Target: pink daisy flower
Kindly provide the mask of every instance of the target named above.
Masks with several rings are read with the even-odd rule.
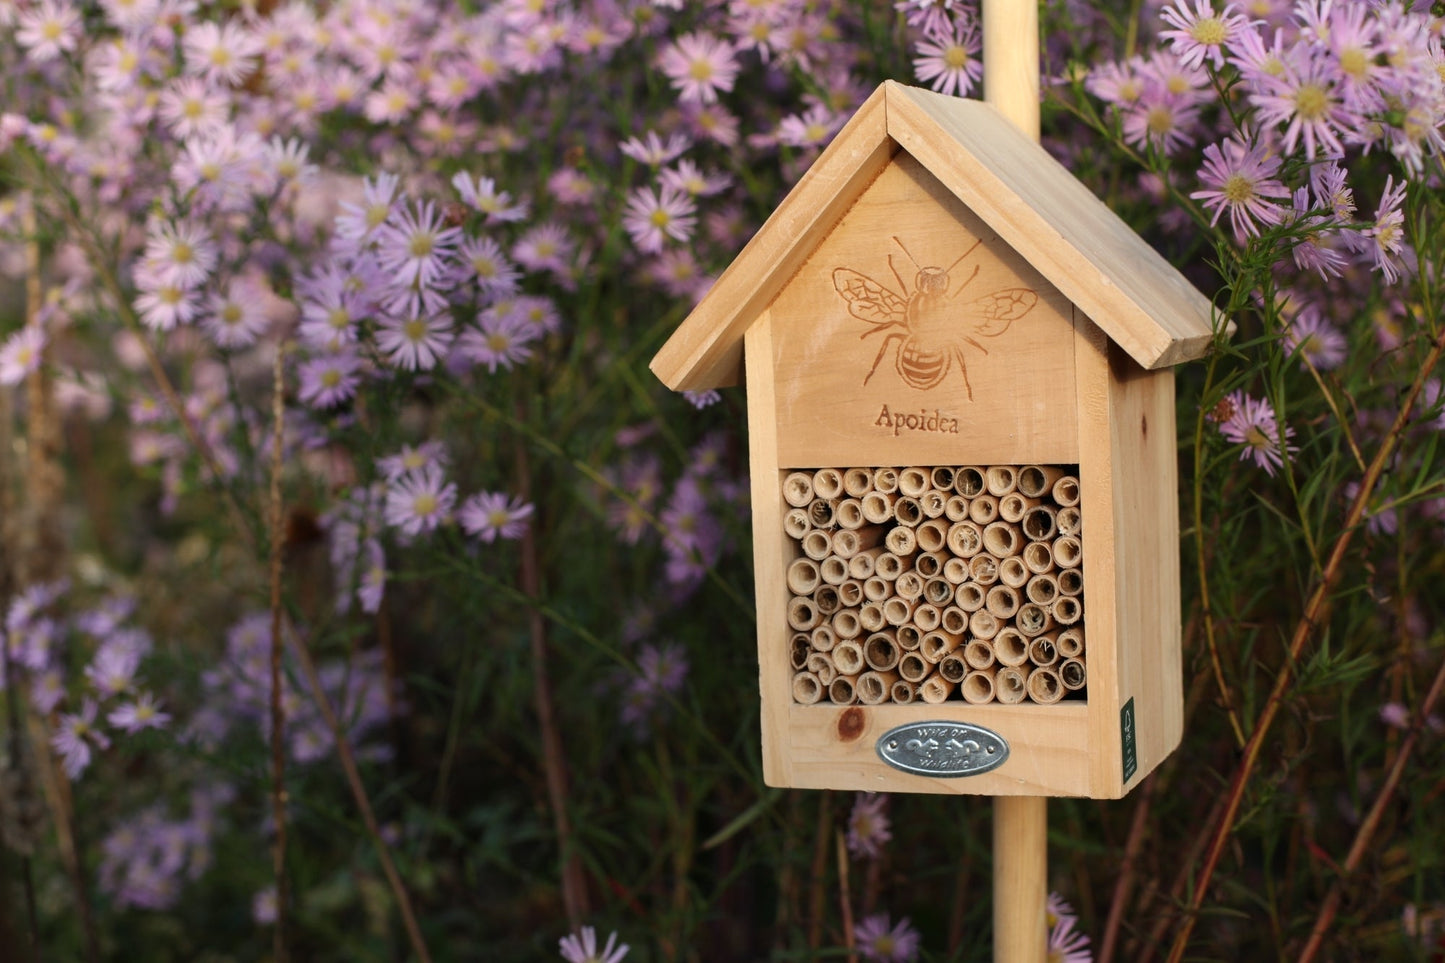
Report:
[[[177,286],[189,290],[205,282],[216,263],[218,255],[214,244],[206,231],[199,225],[181,221],[152,226],[145,253],[148,268],[159,283]]]
[[[1190,193],[1191,198],[1202,200],[1206,208],[1212,211],[1211,226],[1216,224],[1221,214],[1228,209],[1236,239],[1243,243],[1245,238],[1259,235],[1257,223],[1276,225],[1283,221],[1285,210],[1271,199],[1288,199],[1291,193],[1274,175],[1282,164],[1278,156],[1273,156],[1261,145],[1247,145],[1232,138],[1220,144],[1211,144],[1205,148],[1200,180],[1206,189]]]
[[[452,343],[453,336],[448,319],[443,315],[416,314],[397,318],[388,318],[379,323],[375,336],[377,345],[385,354],[392,365],[409,370],[429,370],[436,366]]]
[[[457,250],[458,257],[464,266],[469,267],[480,292],[490,298],[509,297],[517,292],[521,275],[498,243],[490,238],[477,237],[464,240]]]
[[[883,848],[891,839],[891,824],[886,811],[889,796],[885,794],[869,793],[858,793],[848,820],[847,848],[854,856],[875,858],[882,854]]]
[[[148,728],[162,729],[171,721],[171,715],[160,710],[160,705],[151,693],[145,692],[132,702],[123,704],[110,712],[107,716],[107,720],[112,726],[130,735]]]
[[[691,146],[689,139],[682,134],[674,133],[669,135],[667,140],[663,141],[656,131],[648,130],[642,138],[634,137],[621,143],[618,148],[624,155],[649,166],[659,167],[677,158]]]
[[[1362,252],[1367,256],[1372,268],[1383,273],[1387,283],[1394,284],[1400,279],[1400,262],[1405,256],[1403,205],[1408,182],[1403,180],[1397,185],[1389,175],[1372,225],[1360,232]]]
[[[664,187],[655,192],[646,188],[635,188],[623,214],[622,223],[638,250],[644,253],[656,253],[662,250],[669,238],[684,243],[689,240],[696,227],[696,205],[691,196],[672,187]]]
[[[368,237],[386,223],[399,196],[399,176],[381,171],[373,177],[363,180],[363,203],[342,202],[340,206],[342,213],[337,215],[335,222],[336,237],[355,243],[356,248],[360,246],[360,241]]]
[[[484,542],[491,543],[499,537],[505,539],[519,539],[525,533],[529,519],[534,511],[534,506],[518,497],[509,498],[504,492],[482,492],[469,497],[458,512],[458,520],[463,530]]]
[[[885,913],[871,914],[855,925],[854,938],[859,952],[868,960],[902,963],[916,959],[921,938],[919,933],[913,928],[908,918],[903,918],[895,925],[890,925],[889,915]]]
[[[243,348],[251,345],[265,332],[269,321],[265,308],[265,292],[256,281],[246,278],[238,278],[231,281],[224,292],[213,295],[209,302],[209,312],[201,319],[201,327],[218,347],[229,349]]]
[[[1311,304],[1301,309],[1294,319],[1284,331],[1283,343],[1289,352],[1300,357],[1302,365],[1306,363],[1317,370],[1332,370],[1344,362],[1347,351],[1347,340],[1340,330],[1326,319],[1318,306]]]
[[[380,458],[376,463],[376,468],[384,479],[389,482],[397,480],[408,472],[420,471],[432,465],[443,470],[449,463],[449,454],[443,442],[433,439],[424,442],[416,446],[404,445],[398,453]]]
[[[237,86],[244,82],[255,68],[261,49],[258,39],[249,31],[230,21],[218,24],[212,20],[189,23],[183,39],[187,72],[201,75],[213,84]]]
[[[351,399],[360,385],[361,360],[351,352],[342,352],[311,359],[301,364],[298,371],[300,383],[297,394],[302,402],[319,409],[333,408]]]
[[[462,233],[459,228],[444,226],[444,217],[432,202],[428,201],[411,208],[405,208],[393,213],[377,232],[378,249],[377,258],[382,268],[392,273],[397,283],[403,285],[431,286],[444,274],[454,259],[454,251]]]
[[[18,44],[26,49],[26,57],[33,62],[42,63],[51,60],[76,49],[82,25],[80,11],[68,3],[43,0],[39,4],[23,11],[17,16],[15,39]]]
[[[456,485],[445,481],[441,468],[433,463],[418,471],[409,472],[393,482],[387,491],[384,512],[386,523],[401,530],[405,536],[414,537],[435,530],[449,517],[456,500]]]
[[[1277,468],[1283,466],[1282,443],[1292,455],[1298,449],[1288,444],[1294,432],[1287,424],[1282,432],[1273,408],[1267,400],[1254,398],[1242,391],[1235,391],[1222,400],[1210,416],[1218,423],[1221,434],[1228,442],[1244,446],[1239,456],[1241,461],[1250,460],[1272,476]]]
[[[686,102],[710,103],[717,100],[718,93],[732,91],[739,69],[732,44],[706,33],[693,32],[684,35],[662,52],[659,61],[659,67],[679,92],[679,101]]]
[[[1301,44],[1290,50],[1285,72],[1248,95],[1256,110],[1256,121],[1263,126],[1284,126],[1283,152],[1292,153],[1302,138],[1306,157],[1312,161],[1318,153],[1338,156],[1345,152],[1339,133],[1359,129],[1363,123],[1362,118],[1345,107],[1337,89],[1338,71],[1329,58]]]
[[[511,253],[516,262],[529,271],[537,272],[546,270],[558,275],[565,275],[574,252],[574,243],[564,226],[553,221],[533,226],[517,242]]]
[[[609,934],[605,946],[599,951],[594,927],[583,926],[578,934],[570,934],[559,939],[559,953],[569,963],[620,963],[629,951],[629,944],[617,944],[617,936],[615,932]]]
[[[528,215],[528,205],[524,202],[515,202],[508,192],[498,190],[493,178],[481,177],[475,179],[465,171],[458,171],[450,182],[465,203],[487,216],[488,221],[507,222],[525,220]]]
[[[0,348],[0,386],[15,386],[40,367],[47,339],[45,334],[39,326],[29,325],[12,334]]]
[[[79,777],[90,764],[92,757],[92,746],[103,750],[109,746],[109,739],[95,727],[98,706],[93,699],[84,699],[80,713],[62,715],[50,743],[61,759],[67,776],[73,780]]]
[[[531,346],[538,336],[537,328],[520,312],[489,309],[478,316],[478,329],[470,329],[463,333],[458,342],[458,350],[474,364],[485,365],[490,373],[495,373],[499,367],[506,371],[531,357]]]
[[[1235,12],[1234,4],[1227,4],[1222,12],[1215,12],[1209,0],[1195,0],[1195,9],[1190,12],[1187,0],[1177,0],[1175,6],[1164,8],[1160,17],[1172,28],[1160,32],[1160,40],[1170,40],[1172,49],[1186,65],[1201,66],[1207,59],[1216,70],[1224,65],[1224,50],[1235,34],[1247,27],[1248,22],[1242,14]]]
[[[931,89],[949,95],[966,96],[982,78],[983,67],[980,59],[981,41],[977,26],[970,20],[956,20],[949,30],[919,42],[915,48],[917,55],[912,62],[917,80],[930,83]]]

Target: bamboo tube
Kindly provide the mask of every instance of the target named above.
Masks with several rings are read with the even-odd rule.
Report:
[[[885,537],[885,544],[888,550],[901,557],[909,555],[916,549],[916,536],[914,530],[910,527],[900,525],[889,530]]]
[[[894,511],[893,506],[896,499],[896,495],[873,491],[869,491],[861,497],[861,508],[865,519],[869,522],[877,524],[886,524],[894,519]]]
[[[893,594],[892,583],[875,574],[862,582],[863,596],[870,602],[881,603]]]
[[[898,487],[901,494],[916,498],[929,488],[930,483],[929,470],[921,467],[906,467],[899,472]]]
[[[955,684],[962,681],[969,671],[969,667],[963,655],[956,651],[950,653],[940,660],[937,667],[937,674],[947,681]]]
[[[986,591],[985,587],[975,582],[968,582],[958,586],[955,591],[955,605],[965,613],[971,613],[983,609],[986,599]]]
[[[1010,705],[1022,703],[1028,697],[1027,681],[1031,673],[1031,666],[1000,666],[994,678],[996,696],[999,702]]]
[[[895,668],[902,652],[896,641],[896,632],[892,630],[877,631],[868,636],[863,645],[864,659],[869,668],[876,671],[886,671]]]
[[[1080,498],[1080,492],[1079,479],[1072,475],[1065,475],[1056,480],[1051,489],[1051,493],[1055,503],[1066,508],[1078,505]]]
[[[866,521],[862,511],[862,504],[857,498],[842,498],[837,504],[835,511],[836,520],[838,525],[846,529],[857,529],[862,528]]]
[[[827,686],[837,677],[837,671],[830,654],[814,652],[810,655],[806,664],[806,669],[816,675],[822,685]]]
[[[855,685],[855,691],[860,702],[867,705],[879,705],[889,700],[893,683],[900,680],[897,671],[867,671],[860,674]]]
[[[954,490],[961,496],[971,499],[985,492],[986,483],[982,469],[975,467],[967,466],[955,470]]]
[[[909,496],[900,496],[895,501],[893,506],[895,518],[900,525],[911,527],[918,525],[924,518],[922,508],[917,498]]]
[[[832,468],[823,468],[815,471],[812,478],[813,489],[816,497],[832,500],[841,497],[843,493],[843,483],[842,474],[839,470]]]
[[[910,623],[896,627],[896,637],[900,648],[906,652],[919,650],[921,643],[922,633],[917,626]]]
[[[829,500],[816,498],[808,506],[808,515],[810,523],[817,529],[833,528],[836,522],[835,509],[835,503]]]
[[[985,669],[993,665],[996,659],[994,646],[987,641],[979,639],[971,639],[965,644],[963,658],[970,669]]]
[[[884,629],[887,625],[886,621],[883,616],[881,604],[870,601],[860,606],[858,610],[859,622],[865,632],[876,632]]]
[[[929,604],[940,608],[947,605],[952,601],[954,594],[954,586],[945,579],[936,577],[927,580],[924,585],[923,598]]]
[[[873,488],[873,473],[867,469],[859,468],[851,468],[844,471],[843,476],[843,484],[844,492],[851,497],[860,498]]]
[[[1042,606],[1049,606],[1059,597],[1058,580],[1048,573],[1031,576],[1025,590],[1025,594],[1028,600]]]
[[[905,652],[900,658],[897,669],[901,677],[908,681],[916,683],[921,682],[930,674],[931,666],[918,652]]]
[[[882,603],[884,619],[890,625],[898,627],[908,623],[911,617],[912,603],[908,600],[893,595]]]
[[[994,638],[991,645],[995,658],[1002,664],[1008,666],[1019,666],[1028,661],[1029,644],[1028,639],[1016,629],[1011,627],[1005,627]]]
[[[1028,510],[1038,506],[1039,502],[1038,498],[1029,498],[1017,491],[999,497],[999,515],[1002,520],[1011,523],[1019,523]]]
[[[821,616],[810,598],[796,597],[789,602],[787,618],[790,627],[798,631],[808,631],[818,624]]]
[[[941,611],[940,629],[947,633],[962,635],[967,630],[968,622],[968,616],[966,612],[957,606],[949,606]]]
[[[1051,609],[1031,602],[1027,602],[1020,606],[1019,610],[1015,617],[1014,624],[1023,635],[1033,638],[1046,632],[1055,624]]]
[[[857,612],[851,609],[842,609],[833,615],[831,626],[837,637],[841,640],[849,640],[856,639],[863,631]]]
[[[985,607],[987,612],[992,615],[1001,622],[1014,616],[1017,612],[1020,605],[1020,598],[1018,592],[1012,587],[1000,584],[989,589],[986,595]]]
[[[790,639],[790,664],[794,670],[801,670],[806,667],[807,659],[812,652],[810,635],[802,633],[794,633]]]
[[[812,705],[821,701],[824,693],[824,688],[816,674],[806,671],[799,671],[794,674],[792,682],[792,695],[795,703],[806,705]]]
[[[959,521],[950,526],[946,533],[945,540],[947,546],[954,556],[962,558],[969,558],[981,551],[983,546],[982,529],[975,523],[971,521]]]
[[[1036,668],[1029,675],[1026,682],[1028,695],[1035,703],[1047,705],[1056,703],[1062,699],[1066,691],[1059,673],[1051,668]]]
[[[850,676],[855,676],[864,669],[865,665],[861,645],[855,641],[849,640],[840,640],[835,646],[831,654],[835,665],[841,675]]]
[[[917,525],[915,533],[918,548],[924,552],[936,552],[944,548],[950,526],[943,520],[936,518],[931,518]]]
[[[992,639],[1000,630],[1002,626],[998,619],[984,608],[970,614],[969,625],[970,632],[974,637],[984,639]]]
[[[832,545],[830,536],[824,531],[817,529],[811,529],[805,534],[801,544],[804,552],[807,556],[815,561],[821,561],[832,553]]]
[[[821,624],[813,628],[808,637],[812,650],[823,653],[830,652],[837,642],[837,634],[832,630],[831,621],[827,624]]]
[[[998,580],[998,560],[992,555],[985,553],[980,553],[971,559],[969,568],[972,580],[984,586],[989,586]]]
[[[790,563],[786,571],[785,581],[790,591],[795,595],[800,596],[811,595],[818,585],[821,578],[818,564],[809,558],[799,558]]]
[[[915,684],[903,679],[900,679],[893,684],[891,691],[891,700],[897,704],[910,704],[915,700],[917,690]]]
[[[1060,593],[1069,596],[1076,596],[1082,593],[1083,585],[1081,571],[1077,568],[1058,570],[1056,577]]]
[[[824,584],[819,586],[813,593],[813,600],[822,616],[829,616],[838,611],[841,606],[837,588],[831,585]]]
[[[937,673],[922,681],[918,688],[918,694],[923,701],[930,704],[940,704],[947,701],[955,686],[942,678]]]
[[[943,493],[930,488],[918,497],[924,516],[929,519],[937,519],[945,514],[947,502],[947,498]]]
[[[951,584],[957,586],[968,580],[969,576],[968,566],[964,559],[951,557],[945,560],[942,573],[945,580]]]
[[[1012,588],[1020,589],[1025,586],[1031,574],[1020,556],[1008,556],[999,561],[999,581]]]
[[[941,620],[941,612],[937,607],[926,602],[915,605],[912,616],[912,622],[924,632],[933,631],[939,627]]]
[[[1021,556],[1024,563],[1032,574],[1044,574],[1054,571],[1054,563],[1051,543],[1042,541],[1032,541],[1025,546]]]
[[[897,595],[912,602],[920,597],[922,593],[924,581],[916,572],[911,570],[902,572],[894,582],[894,590]]]
[[[922,637],[918,652],[930,663],[936,664],[946,655],[959,648],[962,643],[962,636],[951,635],[936,631],[928,631]]]
[[[989,466],[985,472],[985,480],[988,493],[996,497],[1000,497],[1015,490],[1017,481],[1017,470],[1011,466]]]
[[[829,555],[820,562],[818,566],[822,579],[829,585],[836,586],[847,580],[849,572],[848,562],[836,555]]]
[[[864,598],[863,593],[862,582],[856,579],[851,578],[838,585],[835,590],[841,605],[855,608],[862,604]]]
[[[1053,665],[1059,660],[1059,653],[1052,634],[1045,634],[1031,640],[1029,646],[1029,659],[1036,667],[1045,668]]]
[[[942,570],[944,558],[936,552],[921,552],[915,556],[914,570],[922,577],[926,579],[931,579],[940,575]]]
[[[886,551],[876,557],[874,561],[874,570],[877,577],[889,581],[895,581],[903,572],[912,568],[914,560],[911,555],[900,556],[890,551]]]
[[[1051,610],[1054,620],[1064,626],[1074,625],[1083,615],[1082,606],[1077,597],[1060,595],[1055,601]]]
[[[1053,466],[1029,465],[1020,468],[1017,481],[1018,491],[1028,497],[1041,497],[1050,493],[1053,485],[1064,473],[1063,469]]]
[[[1067,659],[1081,657],[1084,652],[1085,642],[1083,628],[1076,626],[1064,629],[1058,633],[1056,643],[1062,656]]]
[[[996,675],[998,670],[985,669],[970,671],[960,685],[960,693],[965,701],[975,705],[991,703],[995,700]]]
[[[875,573],[875,564],[877,556],[885,552],[886,548],[880,545],[872,548],[860,550],[849,559],[849,574],[851,578],[860,580],[865,579]]]
[[[1072,568],[1081,565],[1082,546],[1080,540],[1077,536],[1062,535],[1054,539],[1052,546],[1052,552],[1056,565],[1061,568]]]
[[[1021,525],[1024,535],[1032,541],[1042,541],[1052,539],[1056,533],[1057,517],[1057,511],[1051,507],[1044,505],[1038,505],[1028,509],[1024,515]]]
[[[792,472],[786,476],[783,482],[783,495],[786,502],[792,507],[801,508],[808,506],[814,497],[812,478],[809,474],[802,472]]]
[[[933,467],[930,471],[930,485],[935,489],[946,492],[953,489],[955,473],[951,467]]]
[[[835,704],[846,705],[852,703],[857,700],[854,685],[855,679],[840,675],[834,678],[828,689],[829,700]]]
[[[1060,508],[1057,513],[1056,522],[1059,534],[1077,536],[1082,534],[1082,517],[1079,508],[1075,506]]]
[[[1083,688],[1086,683],[1086,667],[1082,660],[1076,658],[1064,661],[1059,667],[1058,672],[1066,690],[1075,691]]]
[[[995,496],[986,493],[975,496],[971,499],[969,505],[969,518],[980,525],[985,525],[996,520],[998,516],[998,501]]]
[[[796,540],[801,540],[811,528],[811,522],[806,508],[792,508],[784,515],[783,524],[785,534]]]
[[[891,494],[898,491],[898,472],[892,468],[885,467],[874,470],[873,486],[876,491],[885,494]]]
[[[951,522],[962,521],[968,517],[969,501],[956,494],[949,497],[945,503],[944,515]]]
[[[1023,540],[1017,527],[1007,522],[999,521],[988,524],[983,531],[983,546],[986,551],[1000,559],[1017,554],[1022,548]]]

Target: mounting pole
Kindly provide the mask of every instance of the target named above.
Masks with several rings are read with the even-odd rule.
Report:
[[[994,797],[994,963],[1044,963],[1046,957],[1047,841],[1047,801],[1046,797],[1004,796]],[[1040,140],[1040,78],[1038,0],[982,0],[984,81],[984,99],[1033,140]]]

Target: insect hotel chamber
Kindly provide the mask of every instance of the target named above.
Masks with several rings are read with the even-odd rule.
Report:
[[[886,82],[873,93],[657,355],[651,367],[671,389],[693,390],[747,383],[764,772],[770,786],[1008,795],[1122,796],[1180,742],[1182,721],[1177,479],[1172,365],[1201,355],[1212,339],[1211,304],[1065,169],[988,105]]]

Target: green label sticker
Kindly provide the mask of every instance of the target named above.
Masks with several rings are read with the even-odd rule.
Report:
[[[1123,783],[1127,784],[1136,772],[1138,767],[1134,703],[1132,696],[1124,705],[1121,710],[1121,736],[1123,771]]]

